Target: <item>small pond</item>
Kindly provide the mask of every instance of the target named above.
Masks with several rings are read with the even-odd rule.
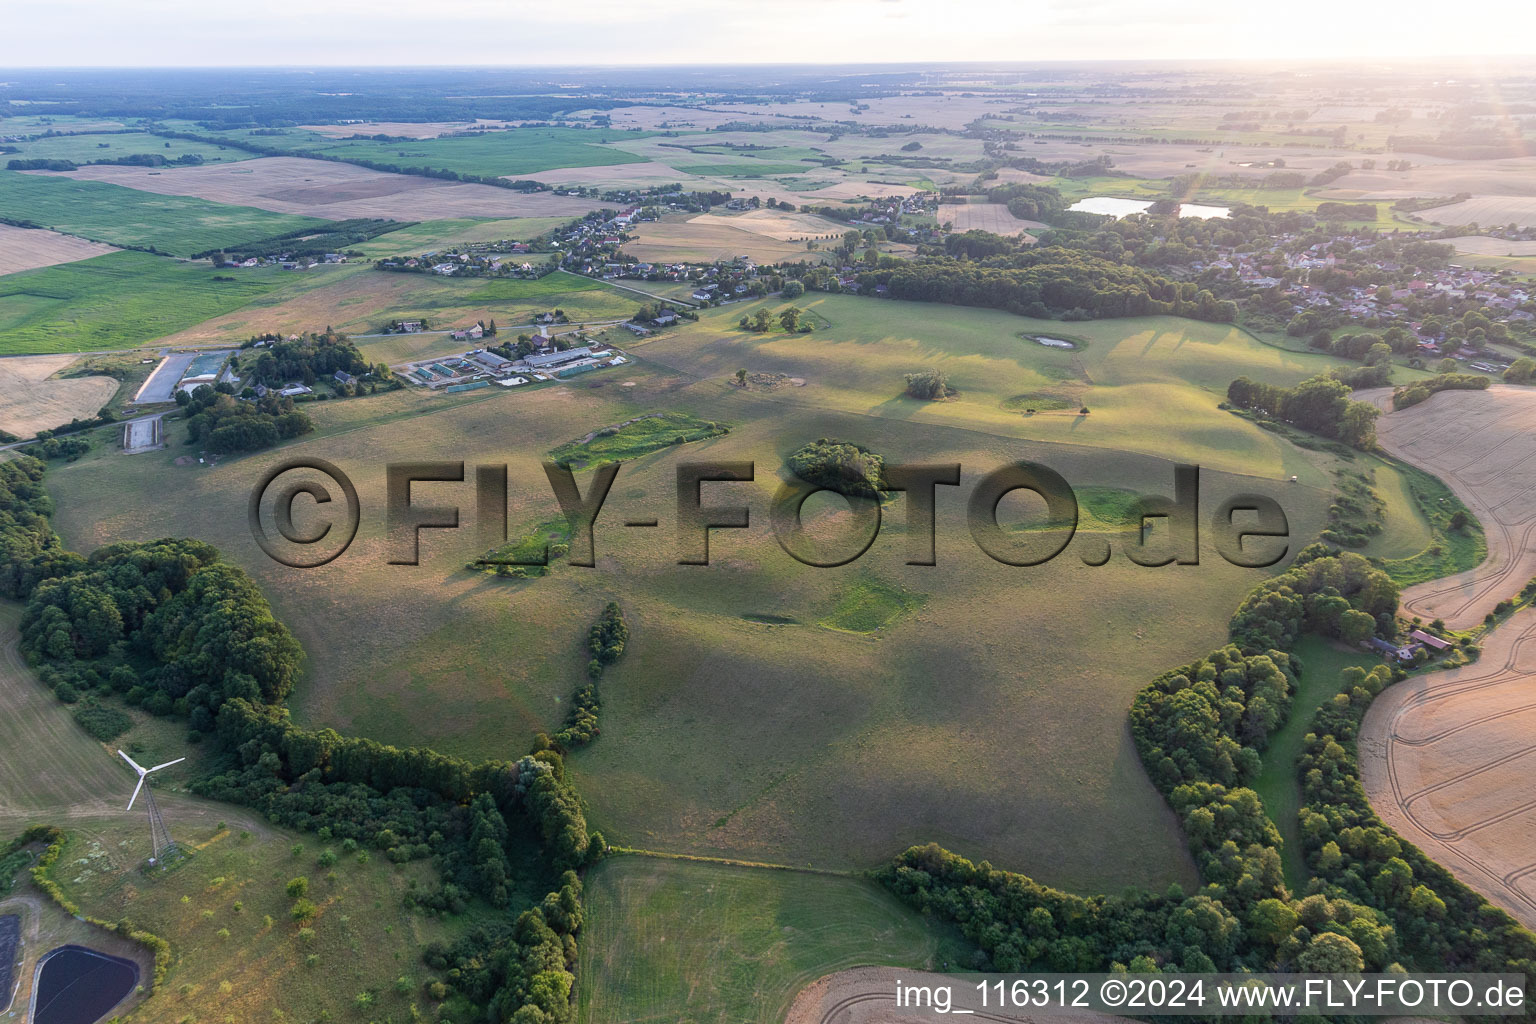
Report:
[[[32,1000],[34,1024],[93,1024],[104,1017],[134,990],[139,980],[139,966],[134,962],[75,945],[66,945],[49,952],[40,961]]]
[[[1067,209],[1074,212],[1083,212],[1121,217],[1144,212],[1151,207],[1152,201],[1137,200],[1109,197],[1093,197],[1080,200]],[[1186,203],[1180,205],[1179,217],[1210,218],[1227,218],[1231,209],[1224,207]]]

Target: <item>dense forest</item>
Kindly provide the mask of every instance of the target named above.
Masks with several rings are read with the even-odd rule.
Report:
[[[1058,314],[1065,320],[1167,314],[1217,322],[1235,322],[1238,310],[1234,302],[1222,301],[1193,283],[1173,281],[1136,267],[1110,261],[1084,251],[1053,247],[1042,247],[970,260],[947,256],[923,257],[908,261],[882,260],[879,269],[859,274],[861,291],[889,294],[891,298],[1000,309],[1020,315],[1043,318]]]

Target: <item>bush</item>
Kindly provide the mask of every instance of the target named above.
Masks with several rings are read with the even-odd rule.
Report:
[[[101,742],[108,742],[128,731],[132,724],[131,718],[124,712],[118,709],[99,705],[92,701],[75,708],[73,714],[75,721],[91,736]]]
[[[952,390],[947,383],[946,375],[938,369],[929,369],[904,375],[905,385],[905,393],[910,397],[922,400],[936,400],[944,398],[951,394]]]

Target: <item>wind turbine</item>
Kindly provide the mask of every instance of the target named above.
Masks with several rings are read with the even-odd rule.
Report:
[[[138,782],[127,806],[127,811],[131,809],[141,790],[144,791],[148,812],[152,844],[152,856],[149,862],[153,864],[159,861],[163,853],[168,852],[173,848],[173,844],[152,794],[152,789],[145,786],[147,776],[152,773],[184,761],[184,757],[146,769],[138,764],[120,749],[116,752],[135,770],[138,776]]]

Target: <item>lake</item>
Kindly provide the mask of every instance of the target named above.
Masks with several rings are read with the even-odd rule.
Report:
[[[1073,212],[1083,212],[1120,217],[1144,212],[1152,205],[1151,201],[1136,200],[1108,197],[1093,197],[1080,200],[1068,209]],[[1214,218],[1227,218],[1230,213],[1230,208],[1187,203],[1180,206],[1179,217]]]
[[[132,961],[111,956],[81,946],[65,945],[50,952],[41,959],[32,1000],[34,1024],[92,1024],[104,1017],[135,989],[139,979],[139,966]]]

